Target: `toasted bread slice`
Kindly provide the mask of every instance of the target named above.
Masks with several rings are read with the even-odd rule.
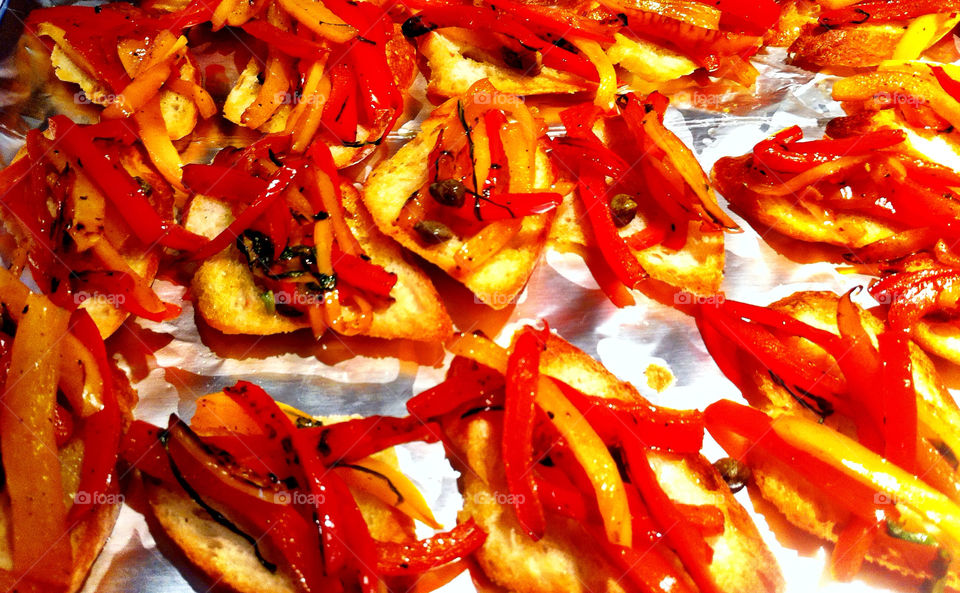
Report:
[[[461,420],[446,427],[455,449],[451,461],[460,472],[464,504],[461,520],[472,518],[489,534],[486,542],[477,553],[477,560],[490,579],[509,590],[521,593],[568,592],[598,593],[623,591],[621,570],[612,566],[597,548],[589,544],[590,537],[578,522],[550,516],[545,535],[540,541],[533,542],[520,526],[510,506],[502,504],[503,498],[496,494],[508,492],[499,448],[500,428],[480,415]],[[651,459],[664,490],[673,500],[684,503],[716,505],[724,514],[725,528],[721,535],[707,539],[714,553],[710,571],[722,590],[754,593],[783,590],[784,582],[775,561],[746,512],[735,500],[728,487],[710,463],[699,455],[678,455],[665,452],[651,452]],[[542,371],[567,383],[588,395],[632,401],[644,401],[633,386],[620,381],[596,361],[560,338],[550,335],[541,363]]]
[[[397,338],[425,341],[443,341],[452,331],[452,323],[439,296],[428,277],[417,267],[406,260],[399,246],[378,231],[352,185],[344,182],[341,189],[348,225],[372,261],[397,275],[397,283],[391,293],[394,301],[381,310],[375,311],[368,336],[390,339]],[[192,290],[198,312],[212,327],[229,334],[266,335],[291,332],[310,326],[306,318],[286,317],[268,310],[262,298],[263,290],[257,286],[253,275],[237,249],[232,246],[200,265],[192,280]],[[229,206],[222,202],[198,195],[191,204],[185,225],[187,229],[207,237],[213,237],[229,225],[233,217]],[[360,313],[351,307],[344,307],[343,314],[348,325]]]
[[[555,212],[523,217],[521,230],[500,250],[471,272],[464,271],[456,262],[455,255],[465,243],[462,239],[455,237],[439,245],[425,246],[412,231],[406,231],[397,222],[405,202],[426,182],[428,157],[441,130],[441,122],[446,118],[434,114],[424,122],[417,137],[403,146],[393,157],[382,163],[372,172],[363,189],[363,200],[380,230],[429,262],[436,265],[470,289],[480,301],[496,309],[501,309],[513,303],[526,284],[539,258]],[[539,146],[535,159],[535,179],[533,185],[539,188],[549,187],[553,181],[552,168],[545,152]]]
[[[822,539],[835,543],[848,515],[810,484],[789,475],[781,466],[766,462],[751,466],[758,493],[781,511],[792,524]],[[914,383],[918,396],[918,405],[930,408],[955,431],[960,429],[960,409],[942,383],[930,359],[916,345],[910,344]],[[751,362],[743,361],[744,368],[749,370],[752,382],[741,390],[750,404],[775,417],[784,414],[802,414],[816,419],[813,413],[801,407],[783,387],[775,383],[766,370]],[[836,333],[837,295],[827,292],[801,292],[776,302],[770,306],[816,327]],[[890,546],[879,536],[865,557],[868,561],[919,582],[934,576],[910,563],[896,547]],[[871,313],[860,310],[861,319],[866,330],[873,336],[883,330],[883,322]],[[830,416],[824,421],[827,425],[855,439],[855,427],[848,421]],[[947,588],[955,590],[960,586],[960,575],[952,571],[948,576]],[[813,351],[823,352],[811,345]]]
[[[299,591],[289,575],[282,568],[272,573],[259,562],[249,542],[217,522],[183,491],[169,488],[147,480],[148,503],[153,514],[164,531],[184,553],[188,559],[205,573],[212,582],[225,584],[239,593],[295,593]],[[363,491],[352,491],[373,537],[381,541],[401,542],[415,539],[412,520]],[[391,449],[376,455],[384,461],[396,463],[396,457]]]

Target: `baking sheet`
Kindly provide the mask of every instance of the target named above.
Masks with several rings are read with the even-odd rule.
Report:
[[[244,379],[259,383],[276,398],[313,414],[403,414],[408,397],[441,381],[450,357],[439,349],[344,338],[329,334],[318,344],[306,335],[263,339],[223,336],[197,322],[190,302],[184,300],[182,316],[170,322],[129,321],[110,341],[110,348],[133,377],[141,398],[136,417],[163,425],[171,412],[189,418],[198,397]],[[720,398],[740,399],[737,389],[722,376],[706,352],[691,318],[639,294],[637,306],[619,310],[605,299],[579,257],[548,251],[515,308],[496,313],[476,304],[466,290],[438,273],[433,273],[460,330],[482,329],[505,345],[516,326],[545,318],[556,332],[601,361],[623,380],[631,381],[653,402],[675,408],[702,408]],[[665,123],[693,149],[707,171],[719,157],[745,153],[770,133],[794,124],[816,138],[827,120],[843,113],[829,97],[831,79],[783,65],[784,51],[773,49],[762,53],[754,61],[762,72],[755,95],[716,98],[691,92],[675,97]],[[142,513],[143,504],[133,484],[115,530],[89,576],[84,592],[186,593],[213,590],[216,585],[197,572]],[[777,244],[782,255],[734,214],[746,232],[727,236],[726,297],[763,305],[799,290],[829,290],[841,292],[866,281],[866,277],[840,273],[829,263],[800,264],[815,248]],[[744,490],[736,496],[751,514],[780,563],[790,593],[896,590],[890,575],[868,568],[851,584],[830,583],[824,566],[829,554],[816,541],[769,521]],[[449,529],[460,505],[454,474],[438,445],[417,444],[400,448],[400,463],[420,487],[439,520]],[[669,369],[675,379],[662,393],[648,387],[645,371],[651,363]],[[161,280],[157,290],[166,301],[181,302],[185,288]],[[469,592],[475,589],[466,573],[441,589],[450,592]],[[414,121],[390,137],[394,146],[417,132]],[[713,460],[725,455],[708,435],[704,455]],[[12,129],[1,137],[5,155],[21,135]],[[11,75],[10,63],[0,70],[0,77]],[[0,119],[10,121],[1,106]]]

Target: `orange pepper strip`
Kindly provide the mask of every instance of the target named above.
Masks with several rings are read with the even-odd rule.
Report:
[[[182,164],[180,156],[169,137],[160,106],[159,96],[156,96],[134,114],[134,118],[139,128],[140,138],[146,149],[149,157],[163,177],[176,188],[181,190],[186,191],[182,183]]]
[[[346,23],[317,0],[279,0],[279,5],[295,19],[318,35],[337,43],[344,43],[356,37],[358,33],[357,29]]]
[[[217,113],[217,108],[215,103],[211,96],[203,87],[192,81],[184,79],[177,78],[167,83],[167,88],[174,92],[188,97],[194,101],[200,115],[204,119],[208,119]]]
[[[111,104],[106,107],[102,113],[103,119],[116,119],[131,116],[157,94],[172,72],[172,65],[167,61],[154,66],[147,70],[140,73],[116,98]]]
[[[255,100],[244,112],[242,118],[242,124],[252,129],[258,128],[267,122],[284,100],[284,95],[290,91],[289,58],[275,50],[271,49],[267,60],[264,84],[261,87]]]
[[[0,408],[0,447],[3,451],[3,465],[6,476],[6,491],[10,497],[14,570],[43,581],[64,584],[69,582],[72,550],[66,519],[67,513],[52,420],[56,404],[61,339],[67,333],[69,313],[55,306],[44,296],[29,293],[11,351],[10,365]]]

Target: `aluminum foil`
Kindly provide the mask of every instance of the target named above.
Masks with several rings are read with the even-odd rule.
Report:
[[[225,337],[199,323],[190,302],[183,300],[183,314],[172,322],[156,323],[141,320],[128,322],[109,342],[113,354],[130,373],[141,396],[136,417],[162,424],[172,412],[189,418],[199,397],[243,379],[257,382],[276,398],[312,414],[403,414],[407,398],[441,381],[450,356],[438,348],[413,348],[328,335],[319,344],[306,335],[264,338]],[[600,360],[622,380],[630,381],[655,403],[680,408],[700,408],[720,398],[740,399],[738,390],[723,377],[705,350],[692,319],[674,309],[639,294],[637,306],[618,310],[605,299],[579,257],[547,251],[515,307],[497,313],[475,303],[466,290],[438,272],[431,272],[461,331],[480,328],[506,345],[516,326],[545,318],[557,333]],[[706,171],[722,156],[743,154],[772,132],[797,123],[811,137],[821,136],[824,123],[843,112],[829,97],[831,79],[784,65],[783,50],[768,50],[755,59],[761,73],[755,93],[718,98],[690,92],[676,96],[665,124],[692,148]],[[132,486],[118,522],[83,591],[88,592],[204,593],[216,586],[194,568],[143,512],[144,504]],[[727,235],[726,277],[723,288],[727,297],[763,305],[799,290],[845,291],[866,281],[866,277],[838,272],[834,264],[817,262],[816,249],[810,246],[770,247],[761,235],[736,216],[745,232]],[[758,510],[745,490],[736,497],[747,508],[780,563],[790,593],[896,590],[891,575],[867,567],[852,584],[831,583],[825,569],[828,554],[819,543]],[[445,460],[440,446],[417,444],[400,449],[400,460],[446,528],[452,527],[461,501],[456,488],[456,474]],[[660,392],[648,386],[646,371],[652,364],[669,370],[674,380]],[[161,280],[158,290],[166,300],[181,303],[185,288]],[[0,137],[6,156],[22,137],[22,129],[9,127]],[[450,593],[476,590],[467,573],[442,588]],[[417,132],[416,120],[390,136],[394,147]],[[713,460],[724,452],[708,436],[704,455]],[[12,76],[9,61],[0,78]],[[3,122],[12,121],[0,106]],[[430,534],[421,524],[421,536]]]

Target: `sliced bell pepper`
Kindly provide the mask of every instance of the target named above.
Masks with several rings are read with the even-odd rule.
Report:
[[[936,268],[893,274],[879,280],[870,287],[870,294],[880,302],[889,304],[888,319],[891,329],[902,330],[911,328],[928,313],[935,310],[943,294],[952,295],[960,291],[960,272],[951,269]]]
[[[537,416],[536,397],[539,380],[540,355],[545,346],[544,339],[532,327],[526,327],[520,331],[506,369],[506,389],[501,452],[508,487],[513,497],[513,506],[520,524],[532,539],[539,540],[543,535],[546,525],[532,469],[533,459],[533,437]]]
[[[912,474],[917,474],[917,462],[918,422],[917,401],[918,397],[913,384],[913,372],[912,360],[909,349],[910,339],[907,331],[888,330],[878,336],[879,350],[879,358],[883,361],[881,394],[883,414],[883,428],[885,448],[883,453],[886,458]]]
[[[329,53],[330,48],[323,44],[308,39],[277,27],[264,20],[257,19],[246,22],[240,27],[246,32],[252,36],[266,43],[270,46],[290,56],[302,59],[312,60]]]
[[[176,479],[171,471],[161,439],[162,429],[154,425],[141,420],[135,420],[124,434],[120,447],[120,456],[125,463],[156,479],[170,485],[176,484]]]
[[[345,282],[355,288],[381,298],[390,298],[390,294],[397,282],[398,278],[396,274],[385,270],[382,266],[373,263],[363,257],[345,253],[335,246],[332,252],[332,265],[339,281]]]
[[[610,209],[603,197],[605,184],[602,179],[592,174],[580,175],[578,184],[579,194],[583,202],[600,251],[616,276],[629,288],[636,289],[648,276],[633,253],[619,233],[614,223]]]
[[[183,182],[192,192],[230,201],[251,202],[267,189],[267,182],[257,177],[250,175],[239,169],[230,166],[211,164],[212,165],[191,164],[183,167]]]
[[[92,355],[102,378],[102,409],[84,419],[78,431],[84,443],[84,455],[80,471],[81,477],[77,491],[88,494],[84,499],[76,498],[68,516],[70,522],[79,520],[95,507],[94,501],[103,500],[116,479],[116,466],[122,427],[122,417],[112,378],[113,374],[104,342],[97,327],[87,311],[79,308],[71,314],[71,332]]]
[[[436,442],[440,431],[429,423],[423,423],[411,416],[400,418],[374,415],[365,418],[348,420],[328,426],[299,429],[310,434],[322,459],[329,465],[341,462],[350,462],[360,460],[377,452],[396,445],[413,441]]]
[[[398,576],[423,573],[449,563],[459,558],[466,558],[481,547],[488,535],[479,528],[472,517],[449,531],[437,534],[429,538],[412,543],[377,542],[377,573],[386,576]]]
[[[445,381],[411,398],[407,403],[407,408],[411,415],[423,421],[441,416],[459,409],[468,404],[475,402],[477,407],[488,408],[503,405],[505,380],[501,374],[487,367],[466,359],[459,357],[454,359]]]
[[[800,142],[804,135],[798,126],[792,126],[757,144],[752,153],[758,165],[777,171],[787,173],[801,173],[821,164],[833,161],[841,157],[865,155],[900,144],[907,138],[904,130],[879,130],[848,138],[817,140]]]
[[[139,185],[121,166],[99,151],[90,149],[92,137],[80,126],[63,116],[55,116],[49,119],[49,125],[60,147],[85,171],[104,196],[110,200],[141,242],[149,246],[158,244],[175,249],[188,250],[196,249],[204,240],[171,221],[162,220],[150,204]]]
[[[358,120],[356,96],[356,84],[355,75],[350,64],[342,62],[330,68],[329,75],[331,82],[331,90],[326,102],[323,107],[323,112],[321,120],[328,130],[340,141],[347,143],[356,141]]]

